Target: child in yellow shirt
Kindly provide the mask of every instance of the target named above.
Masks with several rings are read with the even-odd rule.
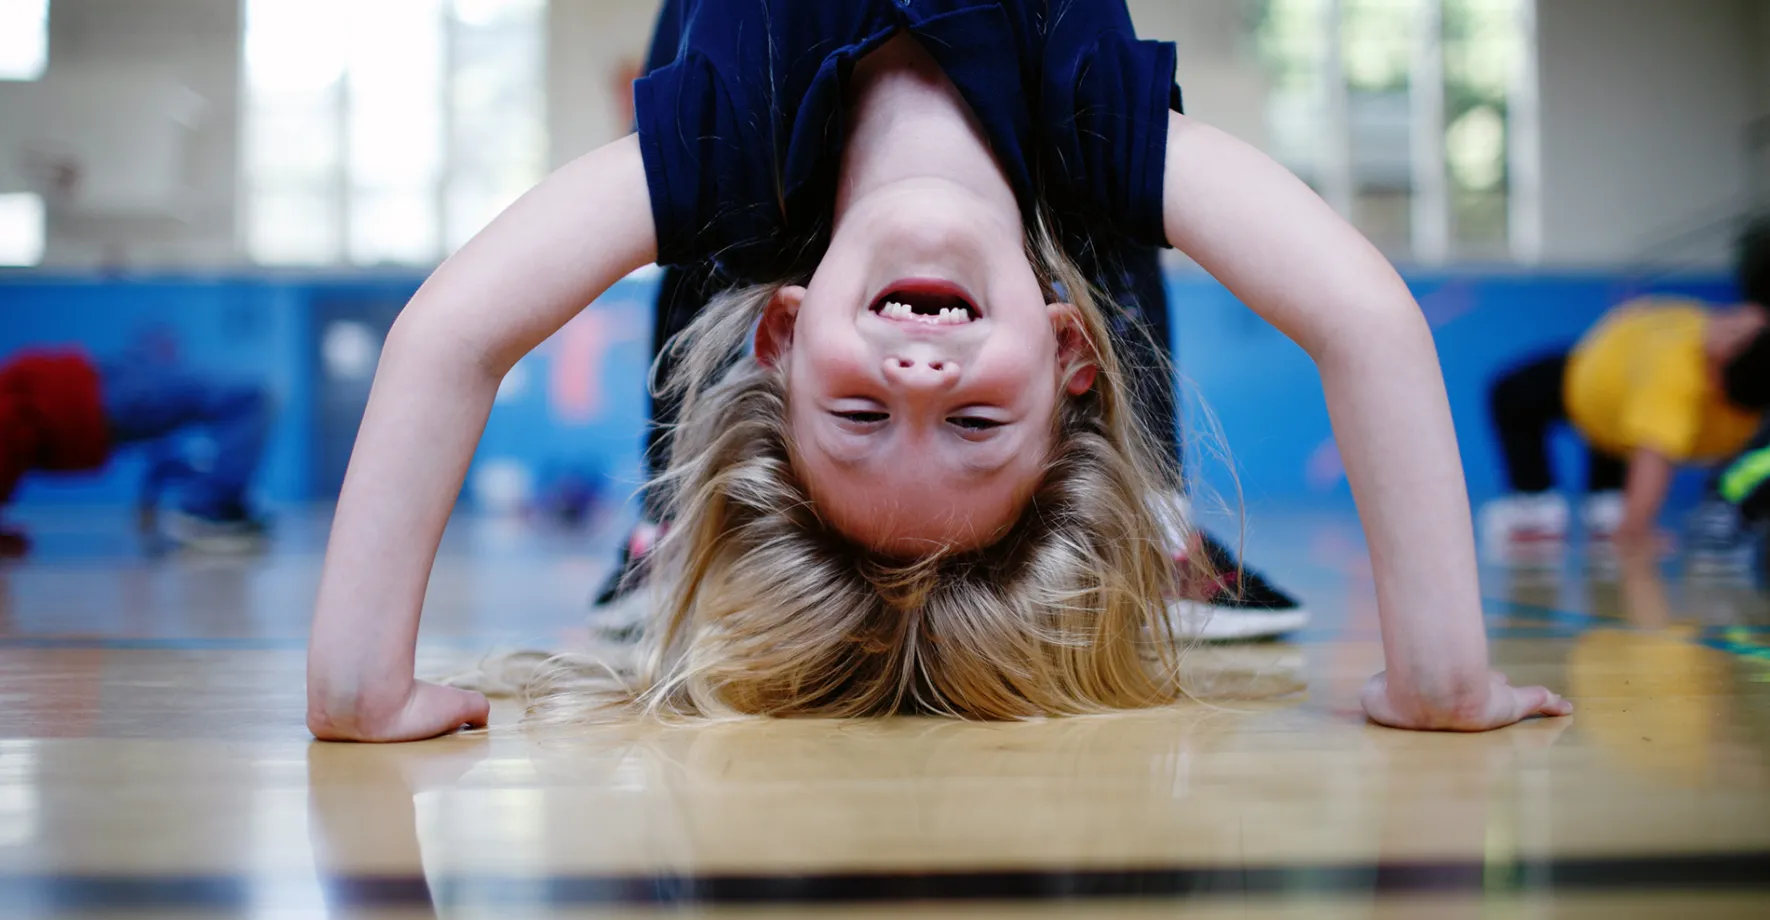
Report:
[[[1614,308],[1570,350],[1539,357],[1500,377],[1490,392],[1490,412],[1502,444],[1512,496],[1490,503],[1481,514],[1482,541],[1494,552],[1557,544],[1565,538],[1569,515],[1567,501],[1556,493],[1545,440],[1552,425],[1569,421],[1591,449],[1583,519],[1589,538],[1647,544],[1677,466],[1726,460],[1748,443],[1770,405],[1770,291],[1765,291],[1765,264],[1770,261],[1770,240],[1760,227],[1742,238],[1739,259],[1742,305],[1718,309],[1686,298],[1641,298]]]

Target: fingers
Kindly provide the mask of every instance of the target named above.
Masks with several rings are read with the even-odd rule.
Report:
[[[413,703],[407,710],[412,720],[398,732],[402,740],[417,740],[454,732],[464,726],[479,727],[486,725],[489,717],[489,701],[482,693],[424,682],[419,682],[415,688]]]
[[[1550,692],[1546,704],[1537,710],[1539,714],[1551,717],[1558,717],[1571,715],[1574,710],[1573,704],[1565,698]]]
[[[1543,687],[1535,687],[1519,688],[1514,690],[1515,715],[1512,721],[1516,721],[1533,716],[1557,717],[1569,715],[1573,712],[1572,703]]]
[[[459,720],[456,725],[465,725],[477,728],[486,726],[489,719],[490,706],[488,698],[480,692],[450,688],[460,699]]]
[[[1505,675],[1496,671],[1492,674],[1485,714],[1413,712],[1398,706],[1390,697],[1385,675],[1379,674],[1366,683],[1359,697],[1367,718],[1374,722],[1401,729],[1470,732],[1487,731],[1504,727],[1533,716],[1556,717],[1570,715],[1574,709],[1567,700],[1540,686],[1517,688],[1510,685]]]
[[[354,710],[342,721],[334,717],[316,718],[310,710],[309,726],[317,738],[330,741],[397,742],[422,740],[455,732],[464,726],[484,727],[489,719],[489,702],[484,694],[418,681],[413,686],[403,707],[389,717],[368,720]]]

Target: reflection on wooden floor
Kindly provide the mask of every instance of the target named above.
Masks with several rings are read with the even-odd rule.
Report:
[[[274,554],[232,562],[145,557],[122,536],[124,523],[90,515],[33,520],[45,552],[0,572],[0,916],[109,916],[125,910],[165,916],[646,916],[685,909],[731,916],[947,916],[1229,917],[1617,917],[1770,916],[1770,609],[1750,585],[1668,579],[1640,572],[1491,573],[1486,585],[1497,659],[1514,678],[1567,690],[1578,714],[1478,736],[1407,734],[1365,725],[1356,708],[1356,689],[1379,665],[1374,606],[1356,529],[1348,518],[1262,514],[1250,559],[1305,595],[1318,618],[1299,641],[1202,649],[1191,661],[1193,683],[1209,701],[1125,716],[994,726],[925,719],[545,730],[523,728],[514,705],[500,705],[491,732],[394,747],[310,744],[302,727],[302,646],[324,521],[284,520]],[[427,616],[422,669],[431,676],[466,668],[491,647],[570,644],[581,634],[583,601],[606,562],[591,539],[471,520],[450,532]]]

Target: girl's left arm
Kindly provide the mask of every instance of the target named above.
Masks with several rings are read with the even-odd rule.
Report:
[[[1170,115],[1163,201],[1166,237],[1229,288],[1237,297],[1305,349],[1319,368],[1335,433],[1367,536],[1376,583],[1386,671],[1371,679],[1362,697],[1366,713],[1375,721],[1403,728],[1472,731],[1501,727],[1533,715],[1566,715],[1572,706],[1543,687],[1515,688],[1489,669],[1466,488],[1434,342],[1417,303],[1387,260],[1304,184],[1262,153],[1222,132],[1175,113]]]

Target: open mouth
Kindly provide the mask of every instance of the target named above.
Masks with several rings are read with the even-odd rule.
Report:
[[[902,282],[889,288],[877,298],[870,309],[881,317],[896,321],[925,323],[931,325],[961,325],[973,322],[981,317],[981,312],[957,286],[944,282],[927,281]]]

